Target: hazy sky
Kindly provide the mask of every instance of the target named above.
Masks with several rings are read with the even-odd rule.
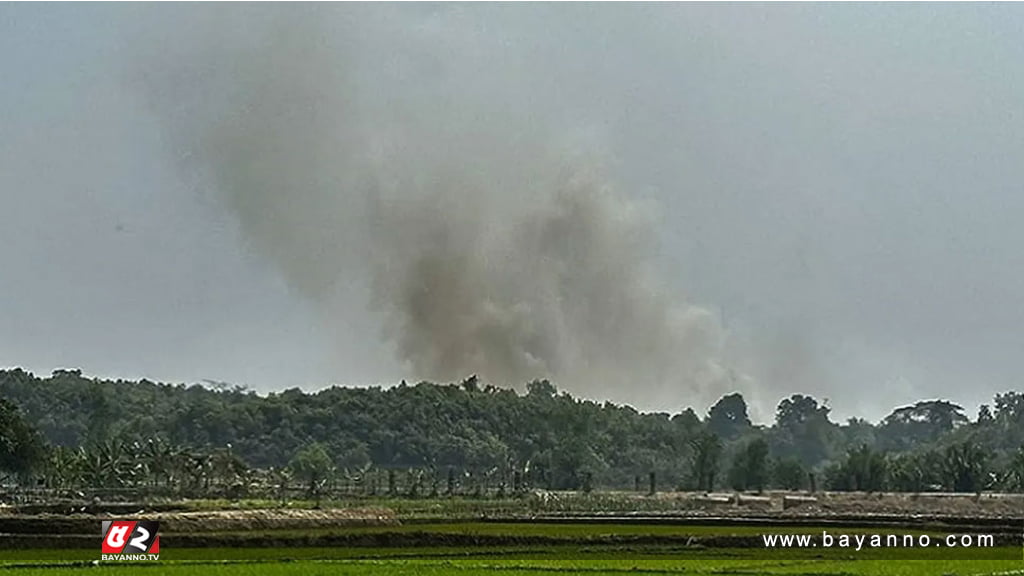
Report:
[[[324,156],[336,144],[340,160],[330,179],[314,179],[331,159],[294,159],[305,185],[332,199],[331,186],[379,139],[403,178],[416,179],[407,157],[444,170],[502,170],[494,159],[512,154],[487,206],[518,203],[515,171],[534,154],[519,148],[541,141],[585,152],[629,202],[650,212],[658,279],[692,309],[710,314],[713,364],[733,375],[730,382],[690,391],[685,382],[645,395],[643,386],[569,390],[672,412],[739,388],[763,421],[781,397],[800,392],[828,399],[836,416],[882,417],[894,406],[923,398],[946,397],[973,409],[996,393],[1022,387],[1020,356],[1024,346],[1024,13],[1018,4],[911,4],[889,5],[337,5],[310,7],[259,5],[0,5],[0,366],[21,366],[41,374],[66,366],[103,376],[190,382],[213,378],[262,390],[418,380],[416,354],[369,295],[375,286],[358,267],[317,274],[330,260],[292,254],[361,252],[360,236],[333,229],[346,221],[321,213],[346,204],[322,199],[300,211],[301,196],[248,205],[221,188],[236,184],[238,138],[295,145],[306,132],[281,140],[274,127],[295,130],[289,119],[246,119],[279,110],[297,82],[303,106],[322,107],[308,131]],[[356,124],[361,136],[333,137],[333,127]],[[266,222],[287,222],[283,249]],[[413,134],[407,149],[394,152],[395,134]],[[276,149],[259,144],[255,158],[273,157]]]

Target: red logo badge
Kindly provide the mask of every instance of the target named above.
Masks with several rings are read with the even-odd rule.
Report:
[[[103,521],[102,526],[103,538],[101,546],[101,554],[143,554],[148,553],[159,554],[159,522],[153,521]]]

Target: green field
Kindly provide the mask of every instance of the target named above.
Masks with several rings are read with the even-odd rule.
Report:
[[[158,563],[99,562],[98,540],[71,539],[74,544],[62,549],[0,549],[0,572],[15,575],[117,575],[146,574],[281,575],[351,574],[388,576],[402,574],[453,575],[501,574],[506,576],[576,574],[596,575],[635,574],[734,575],[783,574],[812,576],[907,575],[958,575],[967,576],[1024,574],[1021,546],[1006,546],[985,551],[975,559],[953,554],[945,560],[922,559],[922,550],[889,550],[873,555],[867,551],[806,549],[796,550],[768,550],[749,543],[765,532],[821,534],[822,526],[677,525],[673,524],[607,523],[451,522],[401,524],[400,525],[210,533],[191,537],[208,539],[209,547],[176,547],[173,543],[184,535],[167,534]],[[853,534],[868,532],[885,533],[893,528],[847,527],[827,526],[829,531]],[[900,534],[939,534],[933,530],[899,529]],[[314,547],[307,542],[334,542]],[[356,541],[359,545],[339,545],[335,543]]]
[[[311,518],[305,527],[244,521],[233,524],[175,523],[173,511],[163,517],[160,561],[153,563],[99,562],[99,535],[93,533],[96,516],[42,514],[22,516],[24,523],[8,522],[9,530],[23,530],[0,544],[0,575],[104,575],[161,574],[286,575],[349,574],[390,576],[399,574],[456,575],[498,574],[502,575],[629,574],[858,576],[863,575],[953,575],[968,576],[1024,574],[1024,558],[1015,521],[986,522],[960,518],[954,523],[905,519],[769,518],[703,518],[666,515],[663,510],[613,512],[628,507],[621,497],[604,496],[599,498],[566,497],[554,502],[556,510],[537,510],[522,501],[394,500],[369,508],[392,511],[386,523],[330,525]],[[825,530],[832,534],[886,534],[943,536],[948,533],[995,533],[1002,536],[996,549],[882,549],[857,551],[837,548],[765,549],[760,539],[763,534],[821,534]],[[192,501],[183,508],[198,512],[268,510],[265,502]],[[280,512],[311,510],[311,506],[294,503]]]
[[[902,561],[858,560],[850,561],[804,560],[773,561],[742,559],[638,560],[499,560],[482,558],[461,560],[388,559],[366,560],[295,560],[271,562],[162,562],[158,565],[120,564],[33,567],[23,566],[7,566],[2,572],[20,576],[107,575],[126,576],[130,574],[212,575],[235,576],[258,574],[281,576],[297,576],[337,574],[384,576],[406,574],[474,576],[480,574],[499,574],[507,576],[528,575],[586,574],[590,576],[628,574],[749,575],[763,574],[835,576],[969,575],[1020,574],[1024,566],[1021,561],[973,560],[944,562],[923,560]]]

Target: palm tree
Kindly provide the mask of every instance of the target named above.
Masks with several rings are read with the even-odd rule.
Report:
[[[81,484],[83,464],[82,453],[62,446],[58,446],[50,451],[49,458],[44,473],[44,482],[49,487],[61,491],[77,488]]]
[[[80,448],[82,463],[83,482],[87,487],[95,489],[108,489],[119,488],[133,483],[138,470],[127,460],[123,443],[114,439],[94,443],[89,449]]]

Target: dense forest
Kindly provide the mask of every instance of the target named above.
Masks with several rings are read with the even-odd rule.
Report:
[[[0,371],[0,468],[10,479],[54,486],[121,485],[135,481],[194,490],[236,484],[250,472],[291,474],[314,489],[332,477],[369,483],[371,469],[387,480],[372,489],[393,489],[397,473],[437,490],[484,480],[501,490],[614,488],[643,490],[800,489],[930,491],[1024,491],[1024,393],[999,394],[971,420],[960,406],[946,400],[930,400],[898,408],[876,425],[857,418],[839,424],[830,420],[830,407],[809,396],[797,394],[781,400],[771,426],[752,425],[744,399],[738,392],[724,396],[703,416],[688,408],[677,413],[641,413],[630,407],[577,399],[544,380],[527,383],[524,393],[484,384],[473,376],[458,384],[420,384],[362,388],[331,387],[311,394],[295,389],[263,395],[241,388],[89,379],[76,370],[59,370],[46,379],[17,369]]]

